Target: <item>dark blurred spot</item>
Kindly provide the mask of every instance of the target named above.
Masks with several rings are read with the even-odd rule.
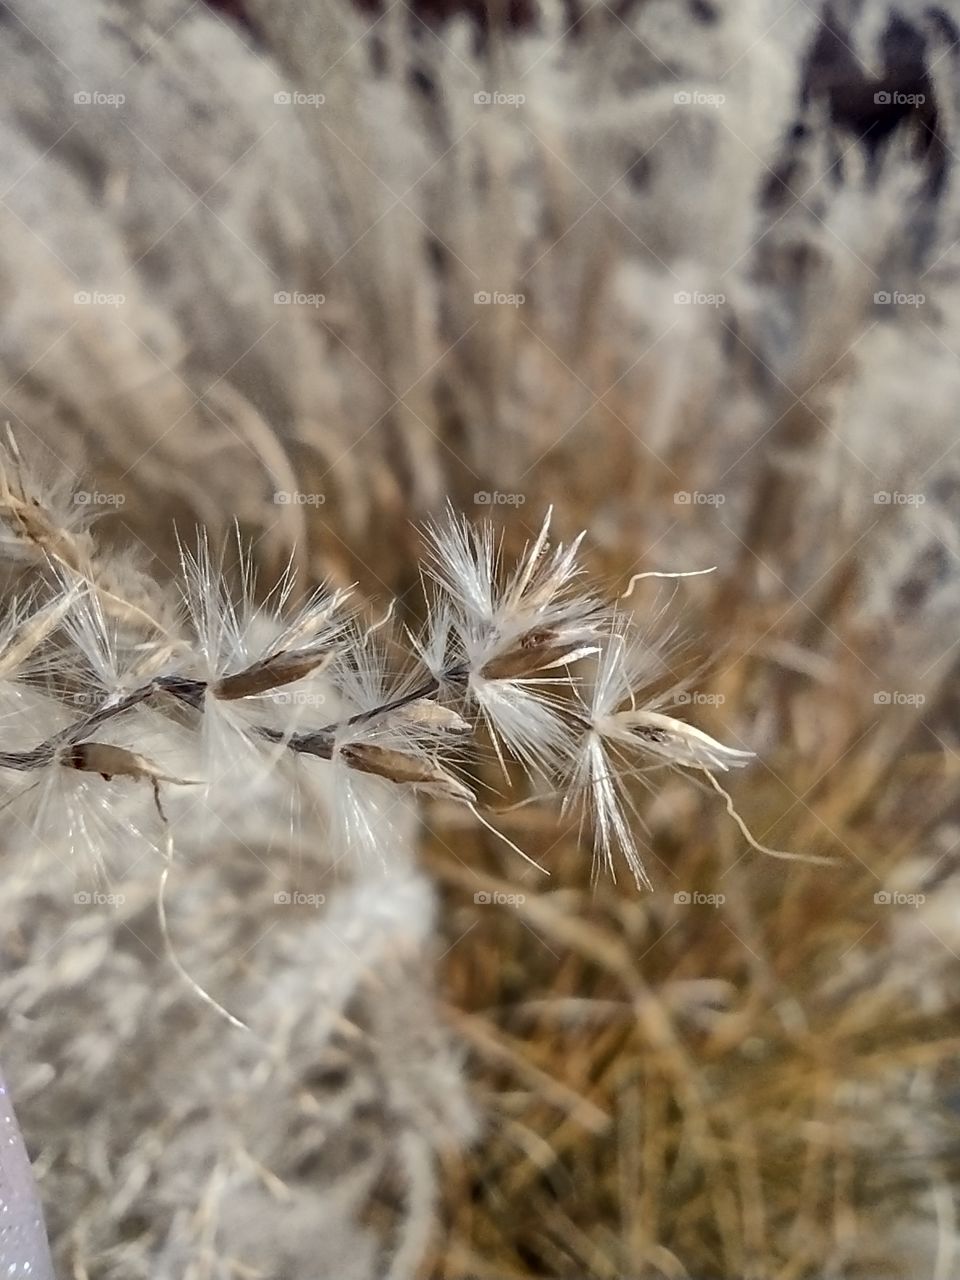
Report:
[[[321,1181],[324,1175],[328,1173],[329,1162],[326,1158],[323,1150],[319,1149],[302,1156],[295,1164],[293,1170],[294,1177],[298,1180],[308,1182]]]
[[[145,1214],[133,1212],[123,1216],[114,1228],[121,1241],[131,1241],[145,1237],[151,1232],[153,1224],[149,1217]]]
[[[827,4],[806,62],[802,90],[804,105],[825,98],[834,124],[857,138],[870,160],[876,160],[885,141],[899,128],[908,128],[914,137],[917,153],[927,158],[932,186],[939,190],[945,171],[945,152],[937,135],[938,117],[934,87],[926,68],[927,36],[903,17],[894,13],[881,38],[879,51],[884,65],[878,77],[870,76],[854,55],[850,33]]]
[[[425,238],[427,260],[439,275],[445,274],[448,262],[447,253],[442,243],[433,236]]]
[[[705,24],[712,25],[717,22],[719,15],[715,6],[707,0],[691,0],[690,6],[690,10],[694,18],[698,21]]]
[[[952,474],[936,477],[929,486],[928,493],[929,500],[949,511],[956,518],[960,521],[960,477]]]
[[[342,1090],[350,1083],[351,1075],[349,1068],[345,1066],[336,1066],[334,1067],[320,1068],[306,1076],[303,1082],[306,1088],[312,1092],[321,1093],[334,1093]]]
[[[204,0],[208,7],[224,14],[244,26],[251,28],[252,24],[246,12],[243,0]]]
[[[57,160],[85,183],[89,191],[98,199],[106,186],[109,174],[108,159],[96,140],[92,140],[76,131],[64,136],[57,148]],[[33,134],[44,148],[48,145],[43,131],[34,127],[32,121],[25,121],[25,131]]]
[[[948,12],[938,7],[931,7],[927,12],[927,17],[932,27],[936,28],[941,36],[948,45],[952,46],[960,42],[960,28]]]
[[[942,582],[951,569],[951,562],[946,548],[939,542],[927,547],[917,559],[912,575],[899,584],[896,595],[899,613],[911,614],[921,607],[938,584]]]
[[[535,0],[508,0],[502,7],[490,5],[484,0],[408,0],[407,7],[414,16],[411,21],[411,29],[416,30],[418,19],[435,30],[453,17],[466,16],[472,19],[479,33],[485,37],[492,25],[499,25],[511,29],[530,29],[536,24],[537,8]],[[361,11],[379,16],[385,11],[384,0],[354,0]]]
[[[643,190],[649,186],[653,170],[653,165],[650,156],[646,154],[639,154],[626,173],[630,185],[637,190]]]

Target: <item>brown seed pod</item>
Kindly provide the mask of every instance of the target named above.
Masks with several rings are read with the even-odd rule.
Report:
[[[119,776],[158,782],[162,781],[184,785],[197,785],[189,780],[162,773],[159,768],[145,757],[126,748],[107,743],[86,741],[70,745],[59,757],[64,766],[84,772],[99,773],[106,780]]]
[[[242,671],[223,677],[212,688],[213,695],[223,700],[233,700],[262,694],[289,684],[322,670],[331,660],[334,652],[330,649],[293,653],[277,653],[258,661]]]
[[[370,743],[354,743],[343,746],[338,754],[353,769],[382,777],[395,783],[413,786],[447,798],[461,801],[473,805],[476,799],[473,792],[452,774],[434,762],[404,752]]]

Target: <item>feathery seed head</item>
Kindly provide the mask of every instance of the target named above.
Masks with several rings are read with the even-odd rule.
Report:
[[[550,512],[513,569],[505,568],[490,525],[473,526],[451,512],[429,530],[429,618],[422,636],[406,636],[415,661],[390,662],[395,646],[381,623],[365,628],[348,611],[350,591],[319,588],[299,608],[291,605],[296,580],[290,566],[264,598],[258,598],[250,554],[239,549],[239,591],[230,591],[222,562],[201,533],[193,553],[180,546],[182,615],[160,625],[149,601],[131,607],[108,585],[99,564],[55,558],[51,599],[39,606],[15,604],[0,628],[0,712],[8,725],[22,722],[28,696],[47,737],[24,734],[23,749],[0,752],[0,766],[17,775],[17,803],[33,791],[39,831],[63,814],[73,845],[91,847],[130,820],[128,793],[120,820],[114,783],[147,783],[156,813],[139,815],[146,827],[166,820],[159,789],[204,781],[202,806],[213,818],[238,812],[238,797],[274,802],[289,776],[329,771],[330,838],[337,851],[381,858],[384,844],[410,839],[409,797],[417,792],[464,804],[482,821],[477,792],[460,777],[479,724],[485,726],[506,776],[510,759],[535,778],[565,789],[564,810],[575,805],[592,828],[597,865],[612,871],[619,853],[640,885],[649,885],[634,833],[639,823],[627,783],[640,758],[706,772],[744,766],[752,757],[667,714],[669,694],[651,692],[671,674],[664,652],[629,619],[577,586],[582,535],[568,545],[549,543]],[[38,664],[49,663],[58,679],[45,691],[21,678]],[[92,701],[73,717],[62,694],[78,687],[93,688]],[[164,741],[177,744],[177,766],[165,765]],[[150,733],[162,749],[156,752],[143,740]],[[300,759],[302,769],[278,769]]]

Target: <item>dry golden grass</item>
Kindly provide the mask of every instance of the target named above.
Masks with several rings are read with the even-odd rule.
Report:
[[[708,730],[736,720],[737,709],[770,703],[776,714],[778,746],[736,784],[735,801],[757,837],[780,848],[832,857],[831,867],[773,861],[749,849],[716,794],[668,774],[642,808],[650,829],[652,895],[638,895],[632,883],[591,885],[589,861],[572,833],[521,809],[507,831],[550,869],[549,881],[435,809],[430,818],[429,869],[444,888],[442,971],[451,1022],[469,1049],[470,1073],[486,1117],[483,1137],[466,1160],[449,1168],[446,1224],[429,1274],[445,1280],[526,1277],[788,1280],[829,1275],[906,1276],[918,1257],[897,1259],[890,1231],[900,1211],[930,1193],[943,1235],[939,1265],[950,1266],[949,1184],[957,1177],[958,1118],[939,1102],[953,1085],[960,1038],[953,942],[930,910],[948,863],[915,874],[907,867],[953,804],[956,770],[909,709],[878,708],[847,616],[855,571],[843,563],[832,582],[833,610],[823,621],[851,645],[836,683],[787,671],[767,655],[772,642],[802,644],[811,614],[739,601],[731,612],[728,585],[703,594],[698,631],[733,636],[744,657],[700,682],[725,698]],[[928,896],[920,908],[879,904],[873,896],[892,885]],[[677,892],[725,895],[721,906],[674,901]],[[475,903],[475,893],[523,895],[521,902]],[[923,719],[934,724],[941,710],[926,703]]]

